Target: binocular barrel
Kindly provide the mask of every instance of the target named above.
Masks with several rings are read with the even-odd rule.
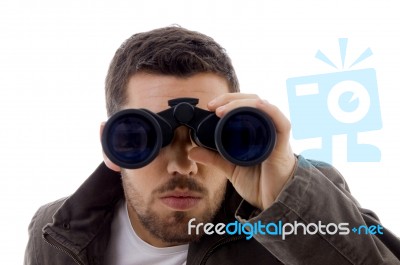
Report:
[[[247,107],[240,107],[229,112],[221,119],[212,112],[195,107],[198,99],[186,98],[180,98],[169,101],[171,108],[158,113],[157,114],[145,109],[129,109],[118,112],[107,121],[102,134],[102,144],[104,152],[111,161],[123,168],[132,169],[143,167],[153,161],[163,147],[171,142],[176,128],[180,126],[188,126],[193,141],[198,145],[216,151],[227,160],[239,166],[251,166],[259,164],[267,158],[274,148],[276,140],[276,131],[272,120],[263,112],[255,108]]]

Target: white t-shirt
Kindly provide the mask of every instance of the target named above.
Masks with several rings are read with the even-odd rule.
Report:
[[[109,245],[106,251],[105,265],[142,265],[146,264],[157,265],[185,265],[188,251],[188,244],[178,246],[162,248],[158,248],[151,245],[142,240],[135,232],[132,226],[128,215],[127,206],[125,201],[121,201],[117,206],[113,221],[111,227],[111,235]]]

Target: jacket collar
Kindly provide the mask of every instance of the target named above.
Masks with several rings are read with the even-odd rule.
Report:
[[[123,197],[123,191],[121,181],[120,173],[111,170],[102,162],[98,167],[86,181],[79,187],[77,191],[65,200],[65,201],[53,216],[53,222],[45,226],[43,231],[49,235],[55,240],[72,251],[77,255],[89,245],[97,234],[103,229],[105,225],[109,225],[114,209],[115,204]]]

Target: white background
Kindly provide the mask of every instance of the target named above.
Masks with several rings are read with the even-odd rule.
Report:
[[[345,176],[353,193],[363,207],[374,209],[384,224],[400,236],[398,201],[399,196],[398,152],[400,145],[398,138],[400,42],[400,18],[396,1],[211,1],[76,1],[1,0],[0,5],[0,173],[1,180],[0,203],[1,224],[0,233],[0,264],[21,264],[27,239],[27,227],[33,214],[40,205],[72,193],[101,162],[101,149],[99,141],[99,123],[106,119],[103,83],[109,63],[115,51],[124,40],[134,33],[175,24],[210,35],[227,49],[237,70],[243,92],[256,93],[280,107],[285,114],[289,115],[285,82],[287,78],[338,71],[313,58],[319,48],[335,63],[340,63],[338,38],[348,37],[348,55],[354,58],[370,46],[374,55],[358,65],[354,69],[376,68],[383,123],[383,130],[365,135],[366,141],[379,147],[382,152],[382,161],[378,163],[347,163],[345,157],[345,143],[343,137],[336,137],[333,163]],[[294,151],[300,152],[305,146],[293,140]]]

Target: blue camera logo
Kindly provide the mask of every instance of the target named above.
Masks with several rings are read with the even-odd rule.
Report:
[[[321,138],[322,145],[320,149],[309,149],[301,153],[306,157],[318,159],[328,162],[332,162],[332,135],[347,134],[347,162],[378,162],[381,158],[381,151],[374,145],[358,143],[357,133],[382,129],[382,122],[380,110],[376,73],[374,69],[362,69],[360,70],[352,70],[323,74],[291,78],[287,79],[287,88],[293,137],[297,139]],[[346,55],[347,39],[339,39],[342,63],[343,68]],[[368,47],[349,68],[362,61],[373,54]],[[322,52],[318,51],[315,57],[336,68],[337,68]]]

